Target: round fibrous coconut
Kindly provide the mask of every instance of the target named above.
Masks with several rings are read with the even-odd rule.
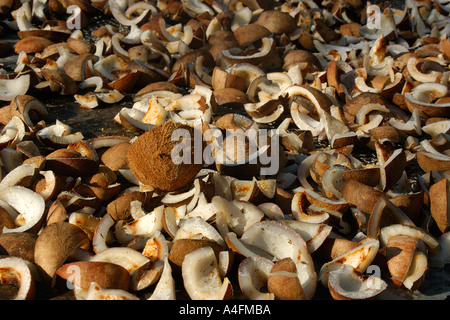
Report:
[[[199,156],[194,157],[195,145],[194,128],[181,124],[169,121],[162,125],[154,128],[138,137],[132,144],[128,152],[128,164],[132,172],[141,183],[152,186],[157,189],[164,191],[171,191],[179,189],[190,183],[203,166],[202,156],[203,154],[203,143],[201,133],[196,135],[201,140],[196,142],[200,145],[199,152]]]

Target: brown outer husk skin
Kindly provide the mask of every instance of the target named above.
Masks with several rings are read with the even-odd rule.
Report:
[[[189,183],[193,179],[203,166],[203,163],[196,164],[193,157],[194,147],[194,129],[186,125],[178,124],[169,121],[162,125],[144,133],[133,142],[128,152],[128,163],[131,170],[137,178],[142,183],[163,191],[172,191],[180,189]],[[180,142],[176,141],[172,141],[172,134],[176,129],[187,130],[191,138],[187,145],[191,147],[190,159],[190,163],[175,164],[172,160],[172,152]]]

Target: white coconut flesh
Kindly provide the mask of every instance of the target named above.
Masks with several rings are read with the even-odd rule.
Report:
[[[14,186],[0,191],[0,200],[1,200],[7,203],[19,213],[15,220],[15,224],[19,227],[11,229],[4,227],[3,232],[23,232],[27,231],[38,224],[43,217],[45,210],[45,202],[41,195],[27,188],[20,186]]]
[[[421,280],[425,273],[428,267],[428,259],[426,254],[419,250],[416,250],[414,253],[411,265],[409,269],[403,284],[405,287],[411,290],[416,282]]]
[[[14,296],[13,300],[26,300],[34,286],[34,282],[31,271],[26,262],[22,258],[16,257],[11,257],[0,258],[0,276],[2,280],[2,284],[18,284],[18,290]]]
[[[401,224],[392,224],[381,229],[379,238],[381,246],[384,247],[392,236],[399,234],[408,235],[419,239],[423,241],[434,254],[438,253],[441,249],[439,241],[433,236],[424,230],[420,228],[414,226],[410,226]]]
[[[430,255],[429,259],[430,263],[431,266],[436,267],[443,268],[446,264],[450,263],[450,232],[447,232],[443,234],[438,239],[441,250],[437,253]]]
[[[139,300],[139,298],[133,294],[127,291],[121,289],[117,289],[103,288],[95,282],[92,282],[84,297],[84,300]]]
[[[35,166],[32,164],[22,164],[11,171],[5,176],[3,178],[0,183],[0,190],[3,190],[19,184],[23,179],[27,177],[31,177],[35,174],[36,170]]]
[[[210,240],[214,241],[223,246],[226,247],[225,241],[217,229],[207,222],[198,217],[192,217],[192,218],[181,220],[179,224],[179,228],[175,236],[174,241],[178,239],[187,238],[192,238],[200,235]]]
[[[216,257],[212,247],[203,247],[205,248],[198,249],[186,255],[182,264],[182,274],[184,286],[189,296],[194,300],[221,300],[226,296],[230,283],[228,278],[221,279]]]
[[[327,286],[328,278],[330,272],[340,268],[342,264],[346,264],[354,268],[357,272],[364,273],[369,266],[373,261],[380,247],[380,242],[375,239],[371,239],[367,238],[364,242],[355,248],[345,253],[331,261],[323,264],[320,270],[319,275],[320,280],[324,286]]]
[[[137,236],[141,235],[152,236],[158,231],[161,231],[163,226],[162,223],[162,218],[164,211],[164,206],[159,206],[149,213],[144,212],[141,216],[137,216],[134,220],[128,223],[124,226],[126,233],[130,235]]]
[[[21,75],[14,79],[0,79],[0,100],[5,101],[10,101],[18,95],[24,95],[28,91],[30,84],[30,75]]]
[[[353,268],[348,265],[343,264],[341,268],[330,272],[328,280],[328,286],[333,287],[337,293],[349,299],[359,300],[372,298],[386,289],[388,284],[380,278],[372,277],[364,277],[356,272]]]
[[[172,269],[169,262],[168,258],[164,258],[164,263],[163,270],[159,280],[155,287],[155,288],[152,294],[147,300],[176,300],[175,281],[172,275]]]
[[[297,267],[298,275],[301,284],[306,297],[309,299],[313,297],[316,288],[317,280],[317,276],[314,268],[313,261],[306,244],[303,238],[293,229],[279,222],[273,221],[263,221],[254,224],[245,231],[240,240],[264,250],[280,260],[287,257],[291,258],[295,263]]]
[[[238,280],[241,290],[246,297],[253,300],[273,300],[274,297],[273,293],[264,292],[264,289],[267,285],[267,281],[274,264],[271,260],[260,256],[253,256],[244,259],[239,265],[238,270]]]
[[[308,249],[310,253],[316,251],[330,234],[333,228],[329,225],[324,223],[312,223],[304,222],[296,220],[283,220],[282,222],[296,231],[300,234],[302,238],[306,241]]]
[[[134,249],[125,247],[112,247],[101,251],[103,252],[98,253],[91,258],[90,261],[108,262],[117,264],[127,269],[130,273],[141,267],[145,264],[151,261],[140,252]]]
[[[95,253],[99,253],[109,248],[107,242],[110,238],[110,234],[113,232],[109,229],[114,226],[115,222],[113,218],[112,218],[110,214],[106,213],[101,219],[97,225],[96,229],[95,229],[93,237],[92,242],[93,249]]]

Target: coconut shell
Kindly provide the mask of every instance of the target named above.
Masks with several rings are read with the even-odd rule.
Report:
[[[109,148],[102,154],[101,158],[101,162],[108,168],[113,171],[116,171],[128,165],[128,151],[131,145],[129,142],[122,142],[117,144],[116,144]]]
[[[268,37],[272,34],[267,28],[260,24],[246,24],[236,29],[234,32],[235,37],[239,44],[239,46],[244,47],[261,39],[264,37]]]
[[[287,70],[291,66],[298,64],[305,63],[307,64],[306,68],[302,70],[303,74],[314,72],[322,70],[322,66],[321,66],[320,62],[316,56],[310,52],[306,50],[296,49],[298,50],[290,50],[285,56],[283,60],[283,69]]]
[[[131,207],[130,203],[133,201],[139,201],[145,205],[152,194],[150,191],[150,193],[137,191],[133,191],[129,192],[125,192],[121,194],[107,205],[106,210],[107,212],[115,221],[128,219],[131,215]]]
[[[86,77],[87,60],[92,60],[93,64],[98,60],[97,56],[90,53],[84,53],[75,56],[67,61],[64,66],[64,71],[75,81],[79,82],[83,81]]]
[[[194,129],[189,126],[169,121],[162,125],[144,133],[133,142],[128,152],[128,164],[132,172],[141,183],[152,186],[157,189],[164,191],[172,191],[180,189],[192,181],[203,166],[203,160],[199,163],[195,163],[194,154]],[[176,130],[180,130],[179,133],[189,135],[187,141],[172,139],[172,135]],[[172,158],[172,153],[177,151],[181,152],[176,155],[181,158],[179,162]],[[203,140],[202,145],[201,156],[203,156]],[[190,149],[186,158],[185,152]],[[186,143],[187,148],[182,147]]]
[[[429,188],[430,206],[430,212],[438,227],[441,232],[444,233],[450,230],[450,225],[449,194],[449,181],[445,178],[434,184]]]
[[[41,37],[31,36],[29,37],[28,37],[18,41],[14,46],[14,51],[17,55],[18,54],[22,51],[23,51],[28,54],[30,54],[34,53],[41,52],[47,47],[53,44],[54,44],[54,42],[48,39]]]
[[[160,81],[156,82],[154,82],[147,85],[136,93],[136,97],[142,96],[148,93],[150,93],[156,91],[167,91],[175,93],[178,93],[178,89],[177,86],[170,82]]]
[[[2,252],[10,256],[13,256],[21,258],[34,263],[34,249],[37,237],[37,235],[27,232],[11,232],[9,233],[4,233],[0,235],[0,247]]]
[[[316,19],[318,20],[315,20],[316,30],[324,40],[326,44],[327,43],[339,39],[339,34],[329,27],[325,21],[321,19]]]
[[[255,23],[263,26],[273,33],[278,34],[289,34],[293,32],[297,29],[297,24],[295,19],[287,13],[276,10],[266,10],[260,14],[258,18]]]
[[[422,118],[426,118],[441,117],[446,118],[450,117],[450,107],[447,105],[435,103],[433,104],[421,103],[420,101],[414,100],[405,95],[405,102],[408,109],[411,113],[416,109],[418,109],[419,113]],[[445,99],[442,101],[445,102]]]
[[[361,24],[360,24],[356,22],[352,23],[347,23],[340,26],[340,32],[342,36],[350,36],[361,37],[361,35],[359,31],[359,29],[361,26]]]
[[[57,149],[46,156],[45,167],[46,170],[51,170],[55,172],[55,174],[77,177],[81,177],[94,174],[98,169],[99,165],[99,161],[96,159],[81,156],[81,154],[75,150],[67,149]]]
[[[229,87],[219,89],[214,92],[214,95],[219,106],[224,107],[236,109],[236,110],[243,109],[245,103],[250,102],[247,95],[241,90],[235,88]]]
[[[348,101],[343,107],[344,115],[347,121],[351,122],[351,123],[355,122],[356,116],[358,112],[361,107],[367,104],[380,104],[389,108],[388,102],[380,95],[376,93],[364,92]]]
[[[71,38],[71,37],[67,39],[67,43],[71,49],[80,55],[90,53],[94,53],[95,49],[95,46],[91,43],[81,39]]]
[[[226,44],[230,47],[236,47],[239,45],[235,36],[234,32],[233,32],[229,30],[221,30],[211,34],[211,35],[208,39],[208,43],[212,46],[218,45],[221,44]]]
[[[89,247],[90,243],[88,236],[82,229],[68,222],[56,222],[45,227],[39,234],[35,244],[34,256],[35,262],[39,267],[40,272],[43,278],[46,281],[55,279],[56,272],[66,260],[71,252],[77,248],[86,249]]]
[[[111,288],[125,290],[129,290],[130,279],[130,275],[127,269],[115,263],[96,261],[79,261],[65,264],[55,272],[64,279],[71,281],[75,280],[74,274],[74,270],[77,270],[79,276],[77,285],[81,288],[87,290],[92,282],[96,282],[103,288]]]
[[[422,170],[426,172],[427,173],[433,171],[446,170],[450,170],[450,161],[444,157],[437,157],[432,153],[428,152],[424,150],[419,150],[416,154],[417,161]]]
[[[224,248],[216,242],[211,240],[203,239],[195,239],[183,238],[181,239],[177,239],[173,244],[169,253],[168,259],[172,264],[181,268],[184,258],[188,254],[198,249],[206,247],[211,247],[214,251],[218,259],[219,252],[224,250]]]
[[[46,225],[50,225],[52,223],[67,221],[68,221],[69,216],[66,209],[61,201],[57,199],[57,200],[53,201],[48,210],[48,213],[46,219]]]
[[[348,170],[343,172],[342,174],[345,179],[352,179],[364,184],[372,187],[376,187],[379,183],[380,181],[380,171],[379,167],[367,167],[369,168],[364,168]]]
[[[72,95],[77,93],[78,91],[78,87],[75,81],[68,75],[64,72],[59,70],[55,70],[48,68],[44,68],[40,70],[47,81],[54,82],[60,86],[60,94],[63,95]]]
[[[247,84],[246,79],[228,72],[218,67],[214,67],[212,75],[212,86],[215,91],[222,90],[228,88],[232,88],[243,92],[247,90]],[[216,91],[215,94],[216,96]]]
[[[400,152],[396,152],[391,155],[387,162],[386,162],[380,166],[380,176],[381,180],[380,183],[383,190],[388,190],[394,186],[396,182],[400,179],[406,167],[406,154],[401,150],[397,150]]]
[[[238,47],[239,45],[234,34],[231,30],[218,30],[209,37],[208,41],[208,45],[210,45],[209,53],[211,54],[215,60],[223,50],[227,50],[231,48]]]
[[[395,205],[405,213],[410,219],[417,222],[422,212],[422,207],[424,203],[425,198],[425,193],[422,191],[418,192],[401,194],[390,199],[391,203]]]
[[[394,284],[401,286],[403,282],[407,276],[413,257],[414,251],[416,250],[418,239],[414,237],[399,234],[390,238],[387,244],[386,249],[387,264]]]
[[[306,298],[304,293],[299,279],[297,275],[297,268],[294,261],[290,258],[285,258],[275,263],[275,264],[272,268],[270,273],[268,277],[268,291],[275,295],[275,299],[280,300],[305,300]]]
[[[116,182],[117,178],[117,176],[113,170],[112,170],[108,167],[104,165],[100,165],[97,172],[90,176],[87,176],[83,177],[83,182],[87,184],[100,187],[104,187],[105,188],[112,184]]]
[[[335,259],[355,248],[361,244],[355,241],[349,240],[342,238],[336,238],[328,237],[318,249],[316,250],[315,255],[320,258],[324,261],[330,261]]]
[[[194,63],[197,58],[198,57],[202,56],[205,58],[204,65],[207,68],[213,68],[215,64],[214,59],[210,53],[205,49],[201,48],[203,49],[198,49],[190,51],[182,56],[176,61],[172,67],[172,73],[174,73],[183,68],[187,69],[187,65],[190,63]]]
[[[313,52],[317,49],[316,48],[314,44],[314,40],[315,40],[314,36],[307,32],[308,31],[301,30],[300,32],[300,36],[298,40],[298,45],[299,43],[300,48]]]
[[[354,205],[363,212],[370,214],[378,201],[382,197],[387,197],[387,195],[382,192],[362,183],[355,180],[349,179],[351,180],[344,180],[341,187],[341,193],[343,197],[349,204]]]
[[[16,228],[16,226],[13,219],[6,209],[5,209],[2,207],[0,207],[0,234],[1,234],[4,227],[11,229]]]
[[[51,41],[55,43],[66,41],[69,37],[71,33],[60,30],[35,29],[31,29],[33,30],[29,30],[17,31],[17,36],[18,34],[19,39],[24,39],[30,37],[37,37],[46,39]]]

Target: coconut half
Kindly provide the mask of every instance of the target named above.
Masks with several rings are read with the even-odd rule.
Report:
[[[358,272],[364,273],[373,261],[378,252],[378,250],[380,247],[380,241],[372,238],[368,238],[356,247],[346,252],[332,260],[322,265],[319,274],[319,278],[322,284],[326,287],[328,284],[328,277],[331,271],[336,270],[341,268],[342,264],[346,264],[350,266]]]
[[[217,242],[220,246],[226,247],[225,241],[222,236],[217,229],[207,222],[202,219],[198,217],[193,217],[180,221],[179,228],[175,234],[174,241],[178,239],[187,238],[203,237],[210,240]]]
[[[406,235],[417,238],[423,241],[427,246],[432,254],[438,253],[441,249],[439,241],[435,237],[425,230],[421,228],[415,226],[411,226],[399,224],[392,224],[381,229],[379,238],[381,247],[385,247],[391,237],[401,234]]]
[[[164,263],[163,270],[159,280],[155,287],[155,288],[152,294],[147,300],[175,300],[176,298],[175,280],[172,276],[172,269],[169,262],[168,258],[164,258]]]
[[[333,227],[324,223],[311,223],[294,220],[286,220],[281,221],[285,224],[299,233],[306,242],[309,252],[312,253],[314,252],[321,246],[331,233]]]
[[[305,242],[301,236],[293,229],[279,222],[273,221],[263,221],[254,224],[247,229],[241,237],[241,241],[264,250],[278,259],[289,257],[296,262],[298,276],[306,298],[311,299],[315,292],[317,282],[317,278],[312,259]]]
[[[0,193],[0,199],[8,204],[18,212],[18,215],[15,219],[16,228],[10,229],[6,227],[3,228],[3,232],[37,232],[43,221],[45,210],[45,202],[41,195],[27,188],[20,186],[14,186],[3,190]]]
[[[26,74],[27,75],[22,75],[17,77],[13,79],[0,79],[0,100],[5,101],[9,101],[13,100],[16,96],[21,95],[25,95],[30,87],[31,76]]]
[[[387,287],[387,283],[380,278],[373,276],[370,277],[363,275],[347,264],[342,264],[341,267],[330,272],[328,278],[328,287],[332,296],[336,300],[363,300],[372,299],[384,291]]]
[[[267,286],[267,282],[270,272],[274,265],[272,261],[266,258],[259,256],[251,256],[253,257],[248,257],[241,261],[238,268],[238,278],[240,289],[247,299],[254,300],[274,300],[274,293],[264,292],[264,288]]]
[[[111,247],[100,252],[93,256],[89,261],[107,262],[117,264],[123,267],[131,273],[150,261],[147,257],[146,257],[140,252],[134,249],[125,247]]]
[[[110,289],[101,287],[98,283],[92,282],[83,299],[84,300],[139,300],[139,298],[133,294],[125,290],[119,289]]]
[[[233,294],[233,289],[230,281],[226,277],[222,280],[214,250],[210,247],[205,247],[196,250],[186,255],[182,264],[182,271],[183,283],[186,290],[191,299],[196,300],[227,300],[231,298]]]
[[[2,285],[13,285],[18,287],[17,291],[13,297],[9,298],[9,300],[29,300],[34,299],[35,295],[35,281],[33,278],[30,268],[25,260],[21,258],[12,256],[0,259],[0,275],[2,279]]]
[[[445,232],[447,233],[442,234],[438,239],[441,250],[438,252],[429,256],[429,260],[430,266],[435,267],[441,268],[445,266],[446,264],[450,263],[450,232]]]

